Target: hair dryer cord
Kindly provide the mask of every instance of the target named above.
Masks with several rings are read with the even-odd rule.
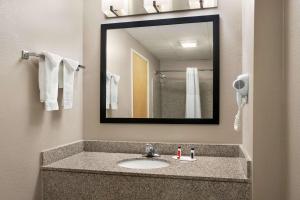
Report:
[[[234,124],[234,129],[235,131],[239,131],[240,127],[240,123],[241,119],[240,121],[241,113],[243,108],[247,102],[247,97],[243,97],[242,99],[242,103],[239,105],[237,115],[236,113]]]

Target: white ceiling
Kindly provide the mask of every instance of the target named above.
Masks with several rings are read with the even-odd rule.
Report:
[[[213,38],[213,26],[212,22],[208,22],[204,23],[197,23],[183,24],[171,25],[159,26],[145,27],[124,29],[141,44],[159,60],[197,60],[201,59],[206,60],[212,60]],[[181,47],[179,41],[191,41],[197,40],[198,46],[195,48],[189,48],[185,49]]]

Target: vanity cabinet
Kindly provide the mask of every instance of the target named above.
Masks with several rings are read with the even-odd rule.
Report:
[[[148,177],[129,175],[117,175],[86,173],[80,173],[56,171],[42,171],[43,180],[44,200],[99,200],[250,200],[250,183],[211,181],[191,180],[183,178],[174,178]]]

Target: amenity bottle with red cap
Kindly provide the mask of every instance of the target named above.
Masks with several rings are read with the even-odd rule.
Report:
[[[180,159],[181,157],[182,152],[181,151],[181,146],[179,144],[177,154],[177,159]]]

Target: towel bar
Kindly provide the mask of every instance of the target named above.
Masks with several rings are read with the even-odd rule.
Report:
[[[24,50],[22,50],[22,53],[21,58],[27,60],[31,57],[37,57],[42,58],[45,57],[41,54],[35,53],[37,52],[32,52]],[[86,67],[82,65],[78,65],[78,69],[75,71],[79,71],[79,68],[84,69],[86,69]]]

